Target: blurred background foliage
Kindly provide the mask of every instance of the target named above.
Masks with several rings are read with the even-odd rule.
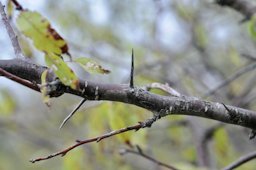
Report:
[[[128,83],[132,47],[135,52],[135,85],[142,86],[154,82],[167,83],[173,88],[185,95],[193,96],[255,110],[256,89],[253,87],[256,82],[255,71],[251,70],[224,87],[217,89],[215,93],[208,95],[210,90],[216,87],[239,70],[256,61],[255,50],[256,33],[255,28],[255,17],[245,23],[239,23],[244,18],[241,14],[228,8],[219,7],[210,0],[122,0],[78,0],[74,1],[64,0],[44,0],[32,1],[19,0],[23,7],[37,11],[49,19],[52,25],[69,44],[70,52],[73,57],[89,57],[111,71],[109,75],[90,74],[75,65],[70,65],[80,77],[105,83]],[[185,116],[172,116],[166,117],[154,124],[152,128],[141,130],[137,132],[130,132],[104,140],[99,143],[87,144],[72,151],[63,158],[59,157],[35,164],[28,163],[29,159],[49,154],[62,149],[74,143],[76,139],[83,139],[97,136],[112,130],[135,124],[153,116],[147,111],[134,106],[110,102],[87,102],[60,131],[58,127],[67,114],[73,109],[80,99],[74,96],[66,95],[51,100],[51,107],[47,108],[43,103],[40,94],[0,77],[0,169],[53,169],[77,170],[88,169],[118,169],[122,170],[141,169],[165,169],[155,164],[135,155],[128,154],[124,155],[119,154],[120,149],[138,145],[142,148],[144,152],[166,163],[185,170],[202,169],[219,169],[255,148],[255,140],[248,140],[249,130],[231,125],[221,125],[215,121]],[[19,33],[19,39],[25,54],[37,63],[43,64],[43,55],[34,48],[31,41]],[[14,57],[11,45],[2,23],[0,29],[2,35],[0,39],[1,59]],[[256,165],[254,160],[241,167],[245,170],[252,170]],[[210,137],[206,135],[212,128],[214,133]],[[15,26],[15,10],[11,18]],[[163,94],[160,90],[153,92]]]

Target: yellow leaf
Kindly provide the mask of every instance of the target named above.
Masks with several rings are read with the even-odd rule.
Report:
[[[47,83],[46,77],[47,77],[48,70],[46,70],[42,73],[41,78],[41,93],[43,98],[43,102],[48,105],[49,105],[49,101],[50,97],[48,94]]]
[[[58,55],[51,53],[46,55],[45,56],[45,60],[48,67],[52,68],[54,72],[60,80],[64,85],[69,86],[73,89],[78,89],[79,87],[79,80],[77,76],[75,74],[72,69],[68,67],[68,66]]]
[[[21,12],[17,18],[17,26],[20,31],[25,35],[33,40],[35,47],[39,50],[47,54],[50,53],[54,53],[59,55],[64,53],[69,54],[68,52],[68,48],[67,44],[64,40],[51,26],[47,19],[40,15],[39,13],[26,10]]]
[[[110,73],[110,71],[104,68],[100,65],[96,63],[96,62],[89,58],[82,57],[80,58],[76,58],[75,61],[76,62],[85,70],[89,72],[90,73],[95,73],[106,74]]]

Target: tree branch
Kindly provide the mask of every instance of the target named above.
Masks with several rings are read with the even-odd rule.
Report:
[[[0,69],[0,75],[4,76],[9,79],[14,81],[27,87],[36,91],[40,92],[40,88],[35,84],[32,83],[26,80],[16,76],[6,71],[1,68]]]
[[[171,170],[179,170],[176,167],[166,164],[154,158],[149,156],[150,155],[147,155],[143,152],[142,151],[140,147],[138,145],[137,148],[138,151],[133,150],[129,149],[124,149],[120,151],[120,154],[123,155],[129,153],[137,155],[149,160],[150,161],[154,162],[155,163],[160,166],[167,168]]]
[[[224,168],[222,169],[225,170],[232,170],[242,165],[251,160],[256,158],[256,151],[253,152],[243,156],[231,164]]]
[[[55,90],[50,92],[50,97],[57,97],[65,93],[67,93],[83,97],[89,100],[101,100],[116,101],[129,104],[132,104],[154,112],[155,116],[162,117],[173,114],[196,116],[215,120],[226,123],[238,125],[252,129],[256,129],[256,112],[232,106],[224,105],[231,111],[229,111],[220,103],[203,100],[193,97],[183,96],[179,97],[169,96],[163,96],[151,93],[138,87],[130,88],[128,84],[105,84],[83,80],[79,82],[80,90],[74,90],[64,85],[60,82],[55,84]],[[14,59],[12,60],[0,60],[0,68],[16,76],[31,82],[41,83],[41,73],[48,68],[22,60]],[[53,72],[49,72],[47,79],[50,82],[56,80],[56,77]]]
[[[252,2],[254,1],[248,0],[215,0],[216,3],[222,6],[227,6],[234,9],[235,10],[239,12],[244,15],[246,20],[251,18],[251,17],[256,11],[256,7],[255,3]]]
[[[4,10],[4,7],[0,1],[0,11],[3,22],[7,31],[13,47],[14,49],[15,54],[17,58],[23,58],[23,56],[21,48],[18,41],[17,36],[16,36],[14,31],[10,24],[8,19]]]
[[[256,69],[256,62],[254,62],[250,64],[244,67],[243,67],[237,71],[225,80],[223,81],[218,85],[205,94],[203,98],[209,97],[210,96],[214,94],[215,92],[224,87],[241,76],[255,69]]]
[[[145,127],[142,126],[144,125],[140,123],[136,124],[138,125],[131,126],[117,130],[113,131],[110,132],[94,138],[83,140],[77,140],[77,143],[61,151],[55,153],[48,156],[35,159],[31,160],[30,161],[30,162],[35,163],[41,161],[50,159],[54,157],[60,156],[64,156],[70,151],[81,145],[94,142],[99,142],[104,139],[109,137],[114,136],[121,133],[127,132],[133,130],[137,131],[138,130]]]

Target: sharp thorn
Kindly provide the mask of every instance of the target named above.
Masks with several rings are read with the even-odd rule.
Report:
[[[64,119],[59,128],[60,130],[66,123],[75,113],[84,103],[87,99],[82,99],[80,102],[72,112]]]
[[[133,81],[134,75],[134,52],[132,48],[132,50],[131,64],[130,80],[130,88],[134,88],[134,79]]]

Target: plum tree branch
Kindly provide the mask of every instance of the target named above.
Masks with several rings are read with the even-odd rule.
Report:
[[[64,85],[60,82],[55,84],[56,87],[50,92],[50,97],[57,97],[65,93],[71,94],[85,98],[88,100],[100,100],[115,101],[135,105],[151,111],[159,117],[175,114],[183,115],[196,116],[215,120],[226,123],[238,125],[252,129],[256,129],[256,112],[254,111],[248,110],[233,106],[225,105],[229,110],[229,111],[220,103],[207,101],[194,97],[182,96],[178,97],[172,96],[163,96],[151,93],[138,87],[130,88],[129,84],[105,84],[84,80],[80,80],[79,86],[81,86],[79,90],[72,89]],[[47,68],[24,60],[16,59],[10,60],[0,60],[0,68],[11,74],[26,80],[37,84],[41,84],[41,74]],[[47,79],[49,83],[56,80],[56,76],[53,72],[49,72]]]

